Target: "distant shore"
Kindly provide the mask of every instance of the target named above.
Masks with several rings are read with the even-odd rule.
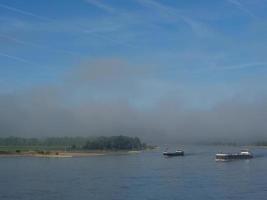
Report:
[[[72,151],[67,152],[65,151],[57,151],[37,152],[33,151],[17,152],[1,151],[0,153],[0,157],[32,157],[51,158],[62,158],[81,157],[99,156],[108,155],[123,155],[140,153],[143,151],[139,150],[138,151],[132,150],[134,151]]]
[[[134,137],[119,135],[113,136],[107,136],[85,137],[58,137],[36,138],[10,137],[0,137],[0,157],[14,156],[27,157],[45,157],[57,158],[78,157],[95,156],[110,155],[127,154],[138,153],[142,151],[155,148],[155,146],[148,145],[140,140],[138,137]]]

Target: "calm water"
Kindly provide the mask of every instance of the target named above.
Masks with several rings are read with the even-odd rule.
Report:
[[[0,200],[77,200],[81,199],[100,200],[104,200],[113,199],[117,200],[134,199],[152,199],[156,200],[177,199],[206,199],[241,199],[245,200],[258,199],[266,199],[267,193],[267,149],[252,149],[253,153],[257,155],[256,159],[227,162],[214,162],[214,155],[218,150],[235,151],[240,151],[238,149],[223,147],[210,147],[193,146],[184,148],[187,154],[185,157],[167,158],[162,157],[160,152],[147,152],[139,154],[127,155],[106,156],[58,159],[52,158],[0,158]]]

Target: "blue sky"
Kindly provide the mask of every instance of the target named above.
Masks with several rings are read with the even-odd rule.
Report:
[[[20,136],[113,135],[135,135],[147,139],[162,142],[166,140],[174,142],[181,139],[194,141],[206,139],[251,140],[266,138],[267,126],[267,56],[267,0],[149,0],[4,0],[0,1],[0,134]]]
[[[121,74],[125,79],[118,78],[119,74],[110,81],[121,83],[114,84],[112,88],[104,88],[98,84],[92,86],[86,95],[92,95],[102,98],[112,99],[114,96],[129,99],[133,104],[142,105],[148,105],[167,95],[175,93],[181,95],[190,106],[194,105],[201,106],[211,105],[242,93],[249,92],[249,96],[256,96],[266,92],[267,74],[267,60],[266,56],[267,48],[267,12],[267,0],[207,0],[203,1],[189,0],[98,0],[48,0],[44,1],[28,0],[0,0],[0,93],[16,93],[33,88],[46,85],[62,84],[73,71],[87,63],[88,69],[93,62],[104,61],[105,67],[99,75],[109,68],[109,61],[118,61],[122,66],[114,69],[124,71],[124,65],[127,70]],[[133,73],[133,69],[142,70],[142,75]],[[99,66],[94,64],[93,69]],[[129,84],[128,78],[132,80]]]

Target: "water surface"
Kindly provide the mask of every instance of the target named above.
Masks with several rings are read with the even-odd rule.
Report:
[[[182,157],[168,158],[164,158],[159,151],[128,155],[116,155],[74,158],[44,158],[26,157],[0,158],[0,200],[77,200],[81,199],[100,200],[115,199],[113,200],[138,199],[149,199],[153,200],[174,199],[192,199],[196,200],[221,199],[241,199],[245,200],[258,199],[265,199],[267,195],[267,150],[258,148],[252,149],[256,157],[251,160],[244,160],[229,162],[214,162],[214,156],[218,151],[235,152],[241,148],[225,147],[197,146],[188,146],[184,148],[186,156]]]

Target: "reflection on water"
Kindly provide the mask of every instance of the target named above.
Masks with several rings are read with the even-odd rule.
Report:
[[[263,149],[251,149],[256,157],[251,160],[244,160],[229,162],[214,162],[214,156],[218,151],[233,152],[239,152],[240,148],[193,146],[185,146],[185,156],[167,159],[162,156],[160,151],[156,152],[147,152],[139,154],[90,157],[56,159],[50,158],[0,158],[0,200],[47,200],[62,199],[66,200],[81,199],[92,199],[96,200],[117,199],[197,199],[265,199],[267,195],[267,172],[266,168],[267,164],[267,150]]]

